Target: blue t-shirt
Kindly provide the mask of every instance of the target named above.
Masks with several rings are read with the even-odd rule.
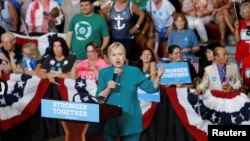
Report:
[[[173,45],[177,45],[181,47],[181,49],[187,48],[191,48],[197,46],[199,46],[199,43],[196,35],[192,29],[187,29],[182,32],[179,32],[175,29],[173,29],[170,33],[168,39],[168,46]],[[191,53],[187,54],[183,54],[184,58],[185,56],[186,55],[193,56],[193,54]]]

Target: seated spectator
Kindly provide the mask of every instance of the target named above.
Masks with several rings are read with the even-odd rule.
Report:
[[[8,63],[7,62],[10,62],[10,54],[12,51],[15,55],[15,57],[18,63],[20,59],[21,61],[22,55],[22,48],[21,46],[16,44],[15,35],[10,32],[5,32],[5,33],[1,35],[2,46],[1,50],[2,52],[6,57],[8,61],[3,63],[5,63],[6,64],[1,64],[5,66],[4,68],[4,72],[8,73],[12,72],[10,64]]]
[[[228,55],[226,49],[223,47],[216,47],[214,50],[214,56],[215,60],[213,64],[205,68],[205,72],[201,82],[197,85],[195,92],[196,95],[204,93],[207,89],[214,90],[218,90],[223,91],[229,93],[234,91],[238,91],[241,87],[242,86],[240,73],[237,65],[233,63],[228,62]]]
[[[233,33],[234,29],[233,25],[233,21],[235,14],[235,10],[231,1],[232,0],[213,0],[213,4],[214,8],[212,15],[213,21],[219,25],[220,37],[221,35],[220,44],[223,46],[227,45],[226,44],[226,36],[227,30],[229,27],[230,33]]]
[[[18,16],[17,12],[15,8],[12,4],[12,3],[6,0],[0,0],[0,26],[4,28],[5,30],[10,31],[18,31]]]
[[[33,43],[27,43],[23,45],[22,50],[22,59],[17,62],[18,61],[14,58],[15,54],[14,52],[10,52],[10,56],[11,68],[14,73],[21,73],[29,75],[36,75],[37,66],[38,68],[41,64],[42,57],[41,56],[37,46]]]
[[[168,50],[169,56],[171,60],[171,62],[182,62],[184,61],[182,57],[181,47],[180,47],[177,45],[172,45],[168,47]],[[197,74],[193,65],[189,62],[187,62],[188,64],[191,80],[192,82],[189,84],[181,84],[177,82],[175,82],[175,86],[179,88],[195,88],[196,84],[196,82]]]
[[[59,5],[56,1],[52,0],[36,0],[32,2],[31,2],[28,7],[25,21],[26,22],[28,26],[29,32],[40,32],[45,33],[49,32],[49,25],[52,24],[59,25],[62,23],[63,19],[63,15],[61,9]],[[54,17],[50,15],[51,10],[56,7],[59,9],[59,15],[58,17]]]
[[[149,48],[143,48],[143,49],[139,57],[138,63],[137,65],[141,70],[144,74],[145,76],[151,80],[154,80],[157,76],[157,69],[156,62],[153,51]]]
[[[174,20],[173,24],[174,28],[173,29],[170,33],[168,39],[168,46],[173,45],[177,45],[181,47],[181,49],[183,57],[194,57],[195,55],[200,49],[199,43],[196,35],[194,31],[190,29],[188,29],[188,25],[187,21],[185,17],[182,13],[179,13],[174,16]]]
[[[70,52],[65,40],[63,38],[59,37],[56,37],[50,44],[50,54],[43,62],[40,69],[38,71],[38,75],[42,78],[48,78],[50,82],[55,83],[55,78],[70,78],[70,73],[74,63],[75,63],[75,57],[72,55],[70,55]]]
[[[101,50],[99,46],[96,42],[91,42],[87,44],[85,48],[87,55],[87,59],[80,61],[76,61],[71,71],[71,77],[75,79],[78,78],[95,80],[97,81],[99,70],[105,67],[109,66],[101,57]]]
[[[247,2],[242,3],[240,6],[240,14],[242,18],[243,19],[237,20],[235,21],[234,26],[235,27],[234,34],[233,33],[234,40],[236,44],[236,48],[235,59],[238,65],[239,68],[241,64],[243,59],[247,56],[250,55],[250,50],[249,48],[250,44],[249,39],[250,41],[250,2],[247,1]]]
[[[214,53],[213,53],[215,48],[218,47],[222,46],[217,42],[213,42],[215,43],[211,43],[207,45],[205,53],[206,54],[206,58],[204,59],[206,59],[202,66],[200,68],[198,75],[200,79],[203,77],[204,73],[206,67],[210,65],[214,62]]]
[[[173,17],[176,13],[176,9],[175,8],[172,4],[171,2],[164,0],[155,0],[151,1],[148,1],[147,6],[147,10],[150,14],[154,23],[154,29],[159,36],[156,37],[159,37],[159,45],[163,47],[163,52],[162,56],[165,57],[167,57],[167,53],[168,54],[166,49],[167,47],[167,39],[170,32],[173,28],[172,24],[173,22]]]
[[[202,44],[206,45],[208,42],[208,37],[205,25],[210,23],[212,19],[211,17],[213,10],[213,5],[212,0],[183,0],[182,7],[182,11],[185,15],[187,19],[189,28],[191,29],[195,29],[196,30],[198,34]]]

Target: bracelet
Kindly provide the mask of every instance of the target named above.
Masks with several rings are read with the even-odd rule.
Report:
[[[138,24],[136,24],[135,27],[140,28],[140,25]]]

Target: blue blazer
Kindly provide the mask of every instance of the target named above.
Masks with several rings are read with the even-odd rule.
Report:
[[[118,76],[116,82],[120,84],[115,88],[117,89],[112,90],[108,98],[107,99],[106,103],[117,106],[122,107],[122,112],[123,110],[122,116],[108,120],[105,125],[104,132],[118,136],[123,136],[141,132],[142,130],[142,112],[139,103],[137,92],[138,87],[148,93],[153,93],[157,91],[154,87],[153,81],[147,79],[144,75],[139,68],[131,66],[125,65],[120,76]],[[107,88],[108,82],[110,80],[112,80],[114,72],[114,67],[110,66],[100,70],[98,78],[98,86],[96,94],[98,96],[100,92]]]

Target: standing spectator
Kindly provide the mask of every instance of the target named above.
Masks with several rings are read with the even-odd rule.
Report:
[[[76,61],[71,71],[71,77],[75,79],[79,78],[86,79],[96,80],[96,82],[98,77],[99,71],[99,70],[105,67],[109,66],[101,57],[101,50],[97,43],[95,42],[91,42],[86,45],[85,49],[87,53],[87,56],[88,58],[81,61]]]
[[[64,14],[65,19],[64,20],[64,33],[67,33],[70,21],[72,17],[80,12],[80,0],[64,0],[62,3],[61,7]]]
[[[228,61],[228,55],[226,49],[223,47],[216,47],[214,51],[215,62],[211,65],[206,67],[205,70],[205,72],[201,82],[197,85],[195,93],[198,94],[204,93],[207,89],[214,90],[220,90],[229,93],[233,91],[236,91],[240,89],[242,84],[241,83],[241,78],[239,70],[236,64],[230,63]]]
[[[211,22],[212,18],[211,16],[213,11],[213,4],[212,0],[183,0],[182,7],[182,11],[185,15],[187,19],[189,28],[192,29],[196,29],[197,32],[201,41],[201,44],[206,45],[207,45],[208,41],[208,37],[207,32],[205,26]]]
[[[167,42],[168,36],[173,27],[172,22],[173,24],[173,17],[176,13],[175,7],[173,6],[171,2],[164,0],[149,0],[147,4],[147,10],[150,14],[154,23],[154,27],[156,32],[159,36],[159,43],[163,48],[163,56],[166,57],[167,57]]]
[[[71,19],[66,38],[67,43],[70,48],[71,52],[75,54],[77,60],[82,60],[87,58],[87,55],[84,48],[88,42],[96,41],[101,48],[101,49],[103,53],[104,48],[109,44],[109,33],[107,24],[105,19],[99,15],[93,12],[93,5],[92,0],[81,0],[80,3],[81,13],[80,13],[76,15]]]
[[[250,19],[250,2],[245,2],[241,4],[240,9],[240,14],[242,18],[241,20],[236,20],[234,24],[235,29],[233,34],[234,40],[237,46],[236,47],[235,59],[239,67],[246,56],[250,55]]]
[[[28,26],[29,30],[29,32],[40,32],[45,33],[50,32],[49,27],[50,24],[60,25],[62,23],[63,19],[63,15],[61,9],[59,5],[56,1],[52,0],[35,0],[29,4],[29,6],[27,10],[26,18],[25,20]],[[59,9],[59,16],[57,17],[53,17],[50,13],[53,8],[55,8],[55,7]]]
[[[118,137],[124,141],[139,141],[141,130],[142,132],[142,112],[138,102],[137,91],[138,87],[143,90],[149,93],[152,93],[157,91],[160,85],[160,79],[164,72],[164,68],[160,68],[157,73],[157,77],[152,81],[145,77],[139,68],[131,66],[125,64],[126,60],[126,49],[122,44],[118,42],[113,42],[108,48],[108,57],[112,65],[112,66],[101,69],[99,73],[98,82],[98,86],[96,94],[98,96],[103,96],[106,103],[117,106],[122,107],[122,115],[119,117],[110,119],[106,121],[104,129],[104,141],[116,141]],[[112,80],[115,71],[117,71],[117,75],[116,80]]]
[[[231,1],[232,0],[213,0],[213,4],[214,8],[212,15],[213,21],[219,25],[220,37],[221,35],[220,44],[223,46],[227,45],[226,44],[226,34],[229,27],[230,33],[233,33],[234,29],[233,25],[233,21],[235,14],[235,10]]]
[[[38,73],[41,78],[48,78],[51,83],[55,83],[55,78],[70,78],[70,73],[75,61],[75,57],[72,55],[70,55],[70,52],[65,40],[63,38],[60,37],[54,38],[50,44],[50,55],[44,60]]]
[[[12,4],[12,3],[6,0],[0,0],[0,26],[4,28],[5,30],[10,31],[17,31],[18,29],[18,16],[17,12],[15,8]]]
[[[108,15],[107,19],[110,23],[111,41],[111,43],[116,41],[121,43],[125,46],[126,50],[127,59],[130,61],[134,60],[134,56],[135,42],[134,37],[135,39],[135,33],[137,32],[141,25],[144,19],[145,15],[143,11],[141,10],[134,4],[129,0],[115,0],[111,2],[101,10],[100,14],[104,15],[102,16]],[[138,17],[135,22],[133,17],[135,13]]]
[[[174,16],[174,25],[173,23],[174,28],[170,33],[168,39],[168,47],[171,45],[177,45],[181,47],[182,55],[184,57],[194,57],[195,55],[200,49],[199,43],[196,35],[193,30],[189,29],[188,30],[188,25],[187,21],[185,17],[182,13],[179,13]]]

